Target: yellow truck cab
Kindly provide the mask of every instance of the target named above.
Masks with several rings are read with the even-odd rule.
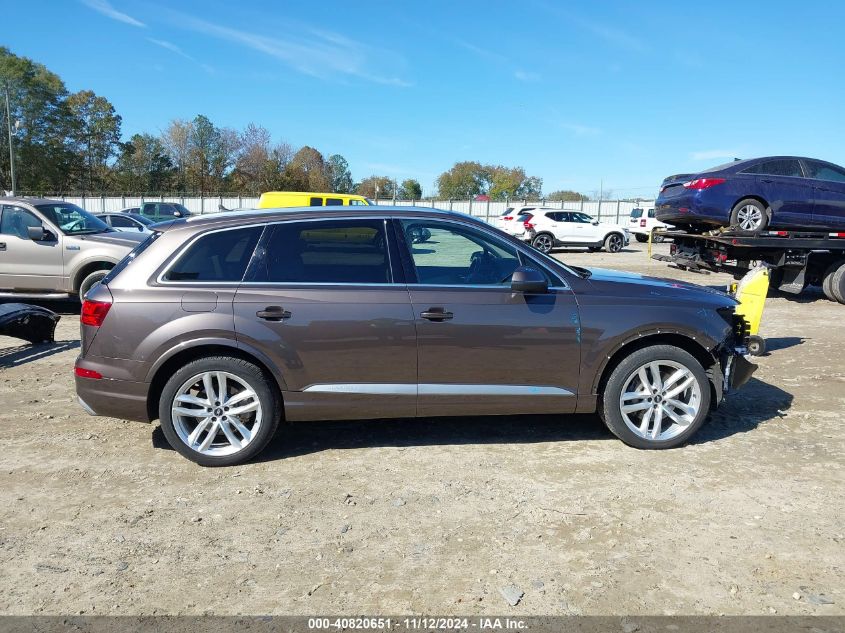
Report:
[[[317,206],[369,206],[375,203],[360,195],[311,192],[297,192],[275,191],[262,193],[257,206],[261,209],[272,208],[302,207]]]

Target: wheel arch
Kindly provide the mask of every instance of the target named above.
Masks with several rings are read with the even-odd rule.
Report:
[[[286,385],[282,376],[274,367],[272,363],[262,354],[256,350],[237,345],[232,341],[222,340],[204,340],[181,344],[169,353],[160,358],[156,365],[152,367],[148,375],[149,389],[148,389],[146,406],[149,419],[154,421],[158,416],[158,407],[160,397],[165,385],[171,376],[182,366],[197,359],[214,356],[226,356],[240,359],[253,363],[272,377],[277,390],[277,394],[284,410],[284,405],[282,392],[286,390]]]
[[[689,335],[679,332],[657,332],[629,339],[622,343],[611,353],[607,357],[593,385],[593,392],[601,397],[610,375],[625,357],[638,350],[657,345],[669,345],[677,347],[689,353],[699,361],[710,378],[711,400],[711,407],[715,407],[721,399],[722,392],[720,376],[713,377],[712,371],[718,364],[718,360],[704,344]]]
[[[99,259],[100,258],[87,262],[78,268],[74,274],[71,285],[71,289],[73,293],[78,293],[81,285],[85,278],[94,272],[101,270],[107,271],[112,269],[116,264],[116,262],[103,258]]]

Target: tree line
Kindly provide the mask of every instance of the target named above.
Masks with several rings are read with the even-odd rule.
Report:
[[[354,193],[373,198],[421,199],[423,191],[417,179],[407,179],[400,183],[390,177],[374,175],[354,183],[348,161],[340,153],[325,155],[311,146],[296,148],[281,140],[274,140],[268,128],[251,123],[241,130],[218,126],[202,113],[190,120],[172,119],[159,134],[137,133],[124,140],[121,129],[122,119],[108,99],[87,89],[71,94],[60,77],[39,63],[0,47],[0,89],[8,93],[13,128],[17,191],[30,192],[102,194],[107,192],[204,194],[216,191],[252,195],[272,190]],[[542,179],[526,175],[523,168],[460,161],[437,178],[436,185],[440,198],[463,199],[485,195],[493,199],[539,199],[542,195]],[[8,139],[4,131],[0,154],[0,189],[12,189]],[[557,191],[546,197],[552,200],[581,200],[582,195],[571,191]]]

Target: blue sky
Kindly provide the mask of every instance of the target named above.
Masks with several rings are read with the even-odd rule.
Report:
[[[170,120],[204,114],[218,125],[241,128],[251,121],[266,126],[278,140],[315,146],[325,154],[342,153],[349,161],[356,180],[371,174],[417,178],[428,195],[438,174],[460,159],[521,166],[543,179],[545,193],[562,188],[591,192],[603,185],[619,194],[651,196],[665,175],[712,166],[734,157],[795,153],[845,163],[845,70],[845,2],[613,2],[493,1],[360,2],[202,1],[56,0],[5,5],[3,42],[15,52],[43,63],[62,77],[71,91],[90,88],[112,100],[123,119],[124,134],[162,130]]]

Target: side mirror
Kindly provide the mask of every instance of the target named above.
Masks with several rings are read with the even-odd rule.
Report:
[[[180,218],[182,217],[182,213],[179,211],[177,210],[173,212],[174,217]]]
[[[532,294],[540,294],[548,292],[548,281],[545,275],[538,270],[534,268],[526,266],[521,266],[514,271],[511,280],[511,288],[513,292],[527,293]]]
[[[44,228],[43,226],[37,226],[33,227],[27,227],[27,231],[29,239],[33,241],[52,241],[54,237],[52,233]]]
[[[599,221],[594,219],[591,223],[592,225],[597,226],[601,223]]]

